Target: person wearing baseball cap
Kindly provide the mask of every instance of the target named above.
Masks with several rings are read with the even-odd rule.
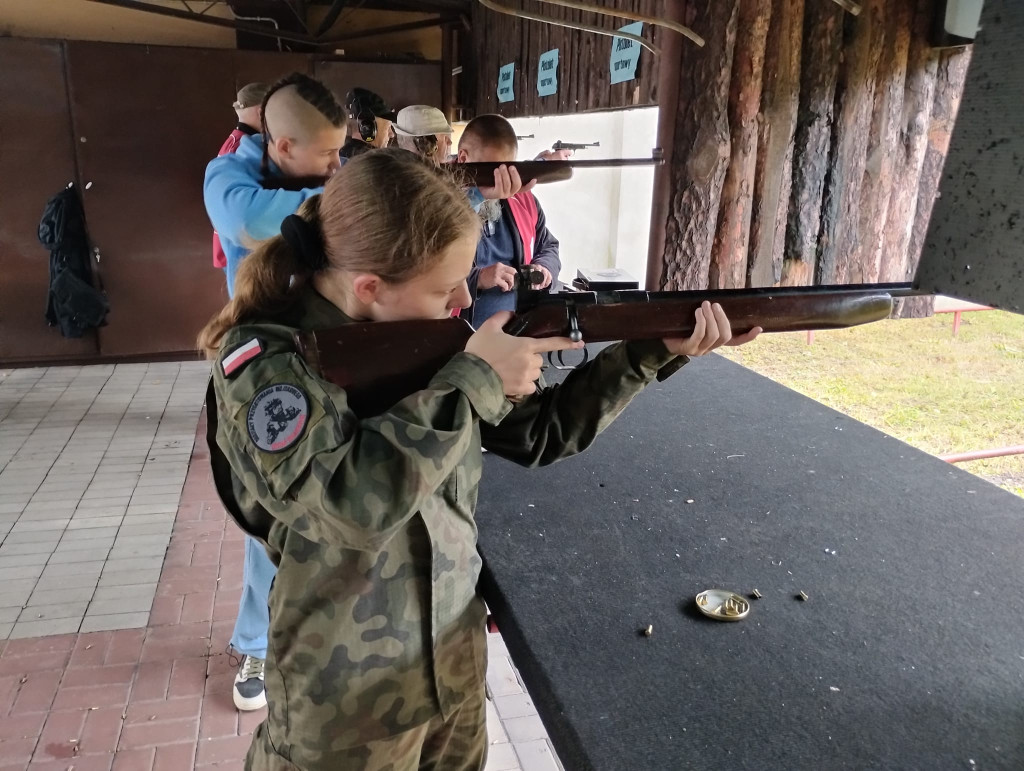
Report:
[[[246,85],[237,92],[235,101],[232,105],[237,117],[236,127],[222,145],[218,153],[218,157],[236,152],[243,137],[257,134],[261,131],[262,113],[262,103],[269,89],[265,83],[254,82]],[[214,268],[227,269],[227,259],[218,234],[214,230],[212,247],[213,255],[213,264]]]
[[[446,161],[450,152],[453,129],[439,109],[426,105],[411,105],[399,111],[393,126],[399,147],[412,151],[440,165]]]
[[[364,88],[357,87],[352,89],[346,96],[345,108],[349,119],[348,129],[349,137],[341,151],[341,157],[346,160],[367,151],[387,146],[392,132],[392,124],[396,118],[395,113],[378,94]]]

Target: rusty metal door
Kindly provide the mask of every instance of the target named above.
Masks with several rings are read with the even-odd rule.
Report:
[[[0,195],[0,364],[53,360],[91,361],[193,355],[197,331],[227,299],[223,273],[211,266],[211,230],[202,199],[204,169],[236,122],[230,106],[238,87],[255,80],[270,82],[292,71],[315,72],[343,99],[348,89],[358,84],[378,91],[397,107],[412,103],[441,104],[440,64],[379,64],[313,60],[312,56],[71,41],[61,43],[0,38],[0,68],[11,75],[0,82],[0,177],[6,184]],[[103,281],[111,306],[107,326],[82,340],[65,340],[43,321],[49,272],[46,252],[36,241],[37,224],[47,199],[78,175],[91,241],[100,250]]]
[[[0,38],[0,117],[0,222],[0,365],[91,357],[97,355],[97,337],[93,331],[78,339],[65,339],[57,328],[48,326],[44,317],[48,288],[48,253],[37,239],[38,224],[47,200],[76,178],[70,116],[66,94],[63,49],[58,42]]]
[[[202,200],[204,169],[236,122],[230,106],[238,86],[253,80],[272,80],[294,68],[308,71],[308,57],[267,54],[244,54],[230,50],[193,49],[69,41],[67,51],[73,123],[83,184],[93,183],[84,195],[91,237],[101,252],[104,281],[111,307],[108,326],[100,330],[100,353],[104,358],[194,351],[197,332],[227,300],[224,275],[211,264],[211,229]]]

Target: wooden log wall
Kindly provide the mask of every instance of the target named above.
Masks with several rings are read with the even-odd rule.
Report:
[[[668,168],[675,183],[669,217],[666,226],[666,259],[670,249],[675,257],[666,260],[663,279],[668,286],[695,286],[707,283],[722,191],[730,159],[729,103],[733,56],[737,31],[737,8],[740,0],[697,0],[700,17],[709,20],[705,48],[688,45],[682,48],[677,114],[675,120],[675,147],[688,149],[672,155]],[[727,263],[719,266],[723,276],[729,271]]]
[[[741,2],[738,8],[736,49],[733,58],[728,114],[732,155],[726,174],[721,197],[726,206],[721,206],[717,233],[713,244],[709,283],[713,285],[743,285],[745,278],[741,272],[743,266],[730,258],[737,250],[746,248],[750,235],[753,199],[753,181],[756,173],[758,153],[758,124],[768,30],[772,7],[768,2]]]
[[[666,187],[669,198],[664,222],[652,221],[652,231],[665,228],[662,240],[654,232],[649,288],[689,289],[874,282],[910,280],[916,268],[966,74],[970,49],[933,49],[928,42],[935,9],[935,0],[863,0],[861,14],[855,17],[830,0],[688,0],[685,18],[708,41],[704,50],[684,43],[679,58],[679,102],[671,131],[662,134],[674,137]],[[930,312],[930,303],[905,303],[902,312],[914,315]]]
[[[804,0],[772,0],[758,117],[758,141],[752,191],[752,213],[746,263],[747,283],[752,286],[765,286],[777,283],[781,280],[786,231],[786,215],[792,183],[794,146],[800,90],[800,68],[803,36]],[[722,261],[732,260],[740,266],[745,262],[734,255],[743,254],[741,245],[718,259]],[[716,286],[733,286],[717,282],[712,282]]]
[[[521,19],[494,12],[474,3],[473,15],[474,79],[475,97],[471,100],[476,114],[498,113],[508,117],[541,116],[640,106],[657,105],[658,63],[649,51],[642,51],[635,80],[614,85],[610,83],[609,61],[614,38]],[[631,22],[627,19],[612,17],[526,0],[515,6],[528,12],[614,30]],[[537,95],[537,71],[540,54],[557,48],[559,52],[557,95],[542,97]],[[601,7],[624,9],[658,18],[665,16],[664,4],[655,0],[602,0]],[[496,90],[499,67],[515,62],[514,102],[498,103]],[[663,43],[666,35],[661,29],[644,25],[643,36],[656,44]]]

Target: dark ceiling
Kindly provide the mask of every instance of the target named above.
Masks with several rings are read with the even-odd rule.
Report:
[[[238,48],[243,49],[289,50],[296,52],[330,51],[349,40],[456,23],[467,25],[474,0],[180,0],[180,5],[155,3],[144,0],[90,0],[92,2],[234,29],[238,36]],[[349,13],[368,10],[384,10],[418,15],[405,22],[397,15],[394,22],[368,29],[363,28],[350,32],[338,31],[329,35],[330,30]],[[222,3],[229,6],[236,19],[230,20],[208,12]],[[311,23],[311,17],[319,19],[316,24]],[[315,7],[316,15],[309,13]]]

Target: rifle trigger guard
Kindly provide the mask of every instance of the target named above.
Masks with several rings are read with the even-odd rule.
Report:
[[[589,360],[589,349],[585,347],[583,350],[583,359],[579,362],[575,364],[565,364],[563,357],[564,351],[548,352],[548,361],[551,366],[558,370],[573,370],[586,364]],[[557,352],[557,364],[554,358]]]
[[[573,342],[578,342],[582,340],[583,336],[579,326],[577,311],[575,304],[569,302],[566,307],[568,325],[569,329],[568,338]]]

